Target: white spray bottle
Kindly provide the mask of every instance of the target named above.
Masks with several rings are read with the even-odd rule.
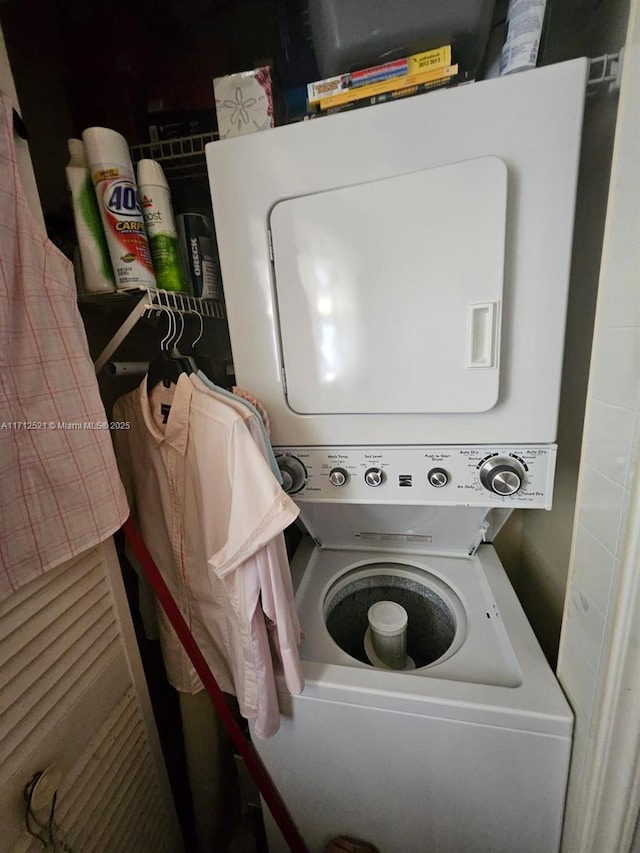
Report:
[[[66,170],[66,178],[71,197],[81,269],[76,272],[79,288],[81,278],[82,292],[89,293],[111,292],[115,290],[114,275],[93,185],[91,180],[83,142],[78,139],[69,139],[67,143],[70,157]]]
[[[137,169],[138,186],[141,198],[142,211],[149,240],[157,284],[159,288],[172,291],[190,292],[190,287],[179,254],[175,219],[172,207],[169,186],[163,170],[159,163],[150,159],[143,159],[138,162]]]

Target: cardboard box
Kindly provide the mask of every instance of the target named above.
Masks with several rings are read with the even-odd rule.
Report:
[[[274,127],[274,107],[271,69],[268,65],[251,70],[213,79],[213,84],[219,135],[220,140],[268,129]]]

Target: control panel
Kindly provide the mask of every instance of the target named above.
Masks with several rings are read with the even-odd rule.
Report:
[[[283,478],[283,487],[296,501],[397,504],[424,504],[450,506],[487,506],[551,508],[556,452],[556,445],[521,446],[456,446],[350,447],[315,447],[275,448],[275,453]]]

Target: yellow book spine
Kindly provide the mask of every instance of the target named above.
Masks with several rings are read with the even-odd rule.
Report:
[[[457,74],[459,65],[455,64],[444,68],[437,68],[393,78],[369,85],[359,86],[320,100],[319,108],[325,110],[360,100],[438,80],[445,80]]]
[[[408,57],[349,73],[307,84],[307,93],[309,106],[317,106],[322,98],[330,97],[363,85],[368,85],[388,79],[395,78],[422,71],[450,66],[452,53],[450,45],[445,45],[438,48],[412,55]]]
[[[451,46],[447,45],[437,49],[413,55],[408,58],[408,74],[417,73],[422,71],[445,68],[451,65]]]

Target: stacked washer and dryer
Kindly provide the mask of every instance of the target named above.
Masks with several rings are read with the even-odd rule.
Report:
[[[273,442],[286,489],[299,506],[305,534],[291,564],[304,639],[301,650],[306,686],[301,696],[291,696],[279,680],[282,724],[275,738],[255,743],[309,846],[315,852],[338,833],[369,839],[385,853],[547,853],[559,847],[572,734],[572,713],[531,629],[491,543],[513,509],[551,509],[570,256],[587,61],[576,60],[515,75],[292,125],[207,146],[207,157],[237,382],[263,401],[271,418]],[[270,853],[288,849],[267,815]]]

